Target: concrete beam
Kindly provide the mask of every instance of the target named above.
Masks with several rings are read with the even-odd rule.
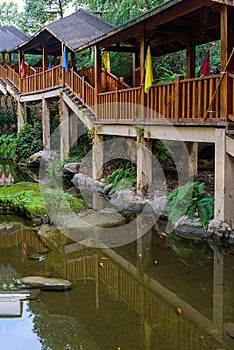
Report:
[[[204,142],[215,143],[215,130],[218,128],[214,126],[178,126],[168,123],[164,124],[151,125],[141,124],[145,126],[145,132],[144,136],[145,138],[165,140],[179,141],[190,142]],[[128,137],[136,137],[136,128],[137,124],[102,124],[99,133],[101,135],[108,135]],[[220,127],[221,129],[225,129],[225,125]]]

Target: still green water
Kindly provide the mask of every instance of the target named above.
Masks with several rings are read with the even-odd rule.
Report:
[[[202,349],[230,350],[234,348],[234,281],[233,277],[234,267],[234,257],[232,247],[222,244],[212,245],[208,242],[181,238],[173,234],[167,237],[160,236],[158,231],[150,231],[142,238],[127,245],[112,249],[101,249],[89,248],[73,241],[61,232],[54,233],[50,240],[43,241],[36,233],[20,229],[7,232],[3,230],[0,234],[0,273],[1,277],[0,322],[0,350],[30,350],[34,349],[63,350],[67,349],[92,350],[189,350]],[[73,289],[65,291],[41,291],[39,298],[23,301],[11,301],[6,295],[11,280],[23,276],[36,275],[40,272],[51,273],[53,277],[62,277],[72,281]],[[45,244],[50,249],[41,261],[28,259],[33,253],[43,252]]]

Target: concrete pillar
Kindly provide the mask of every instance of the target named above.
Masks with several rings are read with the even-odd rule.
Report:
[[[198,159],[198,143],[196,142],[184,142],[183,145],[183,168],[189,178],[197,175]]]
[[[139,194],[143,194],[147,192],[148,186],[152,181],[152,141],[143,138],[138,142],[137,147],[137,193]]]
[[[45,150],[50,150],[50,113],[47,101],[44,97],[42,100],[42,119],[43,137],[43,146]]]
[[[78,118],[73,112],[70,116],[70,147],[77,146],[78,136]]]
[[[225,162],[226,160],[225,169],[225,203],[224,201],[225,211],[224,209],[225,214],[224,215],[226,220],[233,220],[234,218],[234,210],[233,212],[234,204],[234,182],[230,179],[234,179],[234,157],[230,156],[231,155],[226,154],[226,157]]]
[[[69,109],[68,107],[63,100],[61,101],[62,105],[62,111],[60,127],[60,136],[61,154],[61,160],[68,158],[69,152],[69,143],[70,145],[69,138]]]
[[[103,173],[103,158],[104,156],[103,151],[104,153],[103,144],[103,140],[102,136],[98,135],[97,132],[96,128],[95,127],[93,138],[92,158],[92,165],[93,175],[93,179],[98,179],[102,177]]]
[[[19,98],[18,97],[17,112],[17,128],[19,133],[20,128],[23,126],[26,121],[25,111],[24,106],[25,105],[21,103]]]
[[[215,183],[214,196],[215,200],[214,207],[214,218],[218,220],[225,220],[225,208],[224,204],[225,194],[225,152],[226,151],[225,146],[225,129],[218,129],[218,127],[215,131]]]

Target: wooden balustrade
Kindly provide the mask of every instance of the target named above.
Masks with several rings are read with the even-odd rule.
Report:
[[[20,77],[17,71],[15,71],[15,67],[14,66],[12,67],[8,65],[6,67],[7,73],[7,77],[18,89],[19,87],[19,83]]]
[[[5,81],[6,81],[7,75],[7,71],[3,64],[0,64],[0,78]]]
[[[183,80],[180,81],[181,87],[181,103],[180,118],[189,120],[190,119],[199,121],[205,116],[216,87],[220,78],[220,75],[213,76]],[[219,89],[213,103],[210,107],[208,116],[210,119],[219,118],[220,112],[220,91]]]
[[[102,85],[104,84],[106,90],[113,90],[97,94],[98,108],[95,109],[96,117],[97,121],[141,121],[156,122],[168,120],[170,122],[201,122],[207,115],[207,121],[219,121],[221,108],[221,95],[222,83],[220,86],[211,106],[210,103],[220,79],[220,75],[187,79],[178,76],[175,81],[162,84],[157,84],[152,86],[148,94],[144,94],[144,86],[139,87],[122,89],[125,83],[118,80],[111,74],[104,70],[102,74]],[[15,86],[19,88],[21,93],[29,93],[66,85],[74,92],[74,96],[79,97],[82,103],[94,112],[95,94],[95,89],[89,82],[94,71],[92,67],[84,68],[81,72],[86,75],[81,76],[71,68],[67,73],[60,65],[54,67],[47,71],[37,73],[38,69],[28,69],[32,73],[21,80],[19,75],[14,68],[0,64],[0,77],[4,80],[9,79]],[[222,116],[222,119],[234,121],[234,105],[233,98],[228,98],[228,96],[234,96],[234,74],[228,73],[228,86],[227,99],[232,102],[227,102],[228,116]]]

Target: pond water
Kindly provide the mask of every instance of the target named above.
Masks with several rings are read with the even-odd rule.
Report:
[[[233,248],[223,244],[181,238],[174,234],[166,236],[152,229],[140,239],[126,245],[111,249],[101,249],[91,248],[73,241],[60,231],[46,237],[25,229],[18,229],[2,230],[0,236],[0,348],[6,350],[56,349],[111,350],[154,350],[223,349],[228,350],[234,348],[234,281],[233,277],[234,267]],[[49,272],[55,277],[60,277],[71,280],[73,285],[72,289],[63,291],[41,291],[40,296],[24,301],[13,297],[12,285],[21,276],[35,275]],[[32,253],[39,253],[44,257],[39,260],[31,260]],[[49,248],[49,253],[43,254],[45,246]]]

